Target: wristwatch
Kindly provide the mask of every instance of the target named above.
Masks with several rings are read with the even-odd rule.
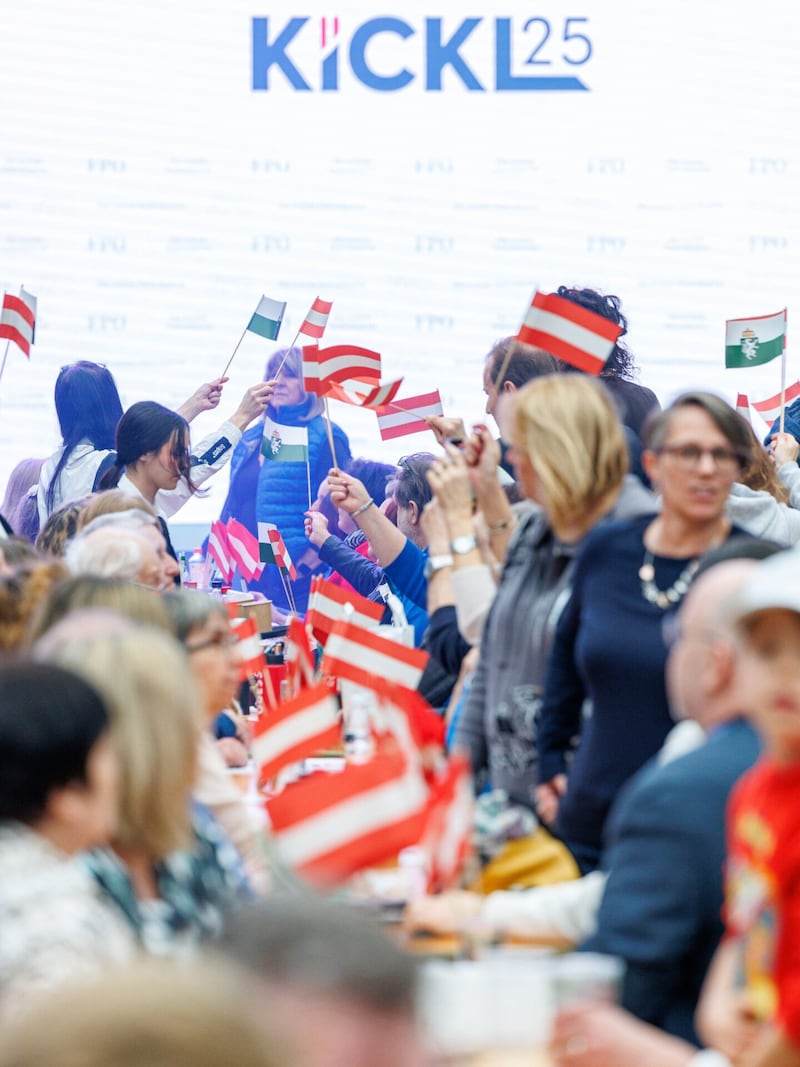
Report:
[[[448,554],[429,556],[426,562],[424,570],[424,575],[427,581],[438,571],[448,567],[453,567],[453,556]]]
[[[452,553],[462,555],[470,552],[478,547],[477,537],[473,534],[457,536],[451,542],[450,547]]]

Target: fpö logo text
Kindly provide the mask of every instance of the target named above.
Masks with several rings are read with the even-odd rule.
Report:
[[[540,17],[466,17],[456,26],[440,17],[423,17],[412,23],[401,17],[386,16],[371,18],[350,27],[339,17],[312,18],[296,16],[284,21],[262,16],[252,18],[252,89],[265,92],[277,86],[300,92],[335,92],[352,81],[376,92],[396,92],[413,86],[426,92],[439,92],[451,87],[472,92],[589,91],[576,72],[591,60],[593,48],[588,17],[568,16],[557,20]]]

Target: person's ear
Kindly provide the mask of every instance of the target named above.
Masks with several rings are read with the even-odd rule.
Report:
[[[659,456],[651,450],[647,449],[642,452],[641,459],[642,466],[647,477],[655,489],[659,488],[657,474],[659,463]]]
[[[517,386],[513,383],[507,380],[503,382],[502,390],[503,392],[512,393],[517,391]]]
[[[420,510],[416,502],[412,500],[408,503],[407,511],[409,519],[412,525],[418,525],[420,521]]]

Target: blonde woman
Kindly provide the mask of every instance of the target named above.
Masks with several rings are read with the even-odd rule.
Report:
[[[199,941],[220,931],[225,911],[251,895],[234,848],[212,818],[189,800],[196,773],[202,707],[181,646],[162,631],[136,626],[106,613],[85,612],[72,615],[50,631],[38,646],[38,654],[71,668],[92,683],[109,706],[121,767],[120,824],[109,848],[95,850],[88,857],[89,867],[104,893],[119,909],[146,950],[157,955],[182,955],[193,950]]]
[[[601,385],[582,375],[554,375],[534,380],[505,399],[499,413],[504,438],[511,443],[510,456],[526,498],[535,504],[521,519],[509,544],[497,592],[482,634],[479,660],[455,734],[453,746],[469,752],[474,773],[507,792],[511,801],[534,809],[537,778],[537,729],[547,660],[557,620],[569,596],[571,576],[578,546],[591,527],[613,512],[617,517],[655,509],[652,500],[635,479],[626,482],[627,450],[623,430],[610,398]]]

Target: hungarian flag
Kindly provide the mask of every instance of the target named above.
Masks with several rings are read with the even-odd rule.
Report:
[[[246,581],[251,581],[260,577],[265,566],[260,559],[260,551],[258,539],[241,523],[234,518],[230,518],[226,525],[230,555],[236,563]]]
[[[457,883],[458,877],[471,850],[474,815],[474,792],[469,762],[463,755],[449,759],[444,771],[433,781],[421,846],[428,856],[430,873],[430,888],[438,890],[453,888]]]
[[[264,421],[264,430],[262,439],[261,452],[264,462],[307,462],[309,453],[308,442],[308,431],[306,426],[290,426],[275,422],[267,416]]]
[[[259,718],[254,728],[251,752],[255,764],[259,771],[259,781],[264,782],[273,778],[284,768],[327,749],[342,745],[341,724],[338,712],[338,702],[326,685],[321,684],[304,690],[296,696],[266,711]]]
[[[362,627],[374,627],[379,625],[384,613],[384,604],[369,600],[352,590],[346,590],[323,578],[312,578],[308,608],[305,618],[306,624],[310,626],[318,642],[323,646],[335,623],[348,617],[348,611],[352,608],[351,620]]]
[[[359,387],[353,382],[340,383],[330,382],[322,395],[336,399],[359,407],[379,410],[393,401],[403,381],[402,378],[389,383],[379,384],[372,388],[366,389]]]
[[[781,408],[781,391],[776,394],[761,401],[754,401],[752,406],[762,417],[769,425],[779,416]],[[800,380],[785,389],[785,405],[787,406],[800,396]]]
[[[318,772],[290,784],[278,795],[268,800],[266,805],[273,833],[282,856],[291,867],[318,884],[330,885],[342,882],[358,871],[394,859],[402,848],[417,844],[423,832],[428,804],[428,789],[417,768],[398,750],[377,752],[367,764],[349,764],[338,774]]]
[[[349,345],[341,345],[320,349],[317,345],[303,346],[302,357],[304,384],[305,390],[320,395],[324,395],[330,383],[350,381],[364,382],[374,386],[379,384],[381,376],[381,357],[379,353],[368,349]]]
[[[214,561],[221,574],[225,584],[230,584],[233,576],[234,564],[229,543],[227,530],[224,524],[219,520],[215,520],[211,525],[208,541],[208,553]]]
[[[376,677],[412,690],[416,689],[429,657],[427,652],[420,649],[411,648],[351,621],[340,621],[335,623],[326,641],[320,669],[322,673],[372,688]]]
[[[536,292],[517,336],[518,341],[544,349],[556,357],[589,374],[598,375],[610,355],[621,332],[621,326],[559,295]]]
[[[313,686],[316,672],[316,666],[315,657],[311,647],[308,631],[305,623],[295,616],[291,617],[285,640],[284,662],[286,666],[290,692],[293,696],[303,690]]]
[[[275,564],[293,580],[297,577],[296,571],[281,534],[275,525],[270,523],[258,522],[260,559],[263,564]]]
[[[303,335],[317,339],[321,339],[325,330],[332,306],[332,301],[325,301],[318,297],[314,301],[298,332]]]
[[[743,368],[756,366],[767,363],[781,355],[785,347],[786,333],[786,308],[772,315],[726,320],[725,349],[725,368]]]
[[[22,288],[18,297],[10,294],[4,294],[0,316],[0,338],[4,338],[16,344],[29,359],[30,348],[35,338],[35,324],[37,305],[37,298]]]
[[[376,409],[379,430],[382,441],[429,430],[430,428],[425,421],[426,416],[443,416],[443,409],[440,395],[438,389],[432,392],[413,397],[393,400],[389,406]]]
[[[256,621],[252,616],[242,618],[232,619],[231,624],[234,634],[238,640],[237,653],[240,669],[240,679],[245,682],[251,675],[257,675],[263,673],[266,662]]]
[[[285,311],[286,303],[274,300],[262,295],[257,308],[247,326],[246,330],[269,340],[276,340],[278,336]]]
[[[736,410],[748,423],[752,424],[749,402],[747,394],[737,393]]]

